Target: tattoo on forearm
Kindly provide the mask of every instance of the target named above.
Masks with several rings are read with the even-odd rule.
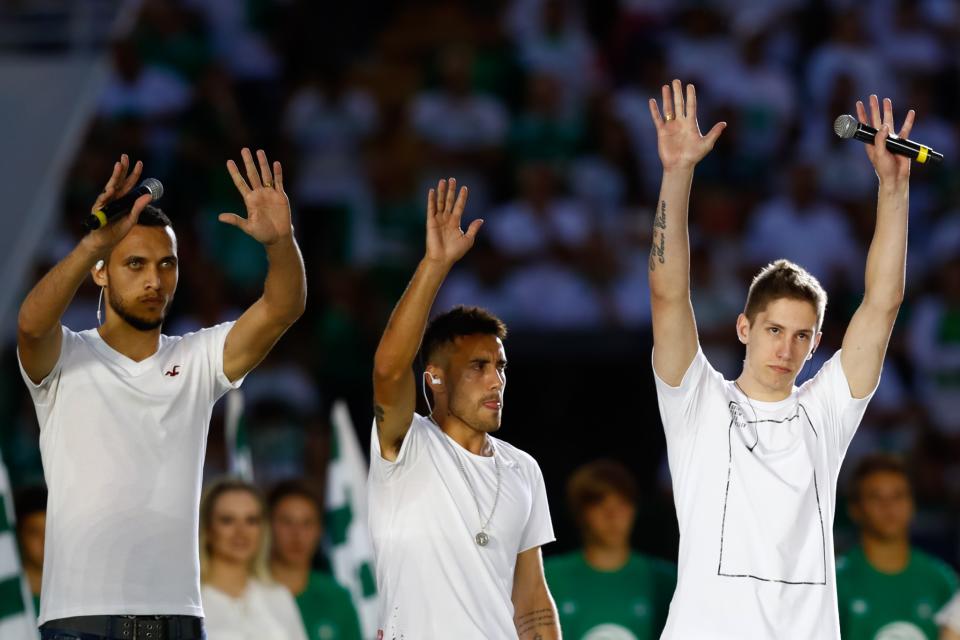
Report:
[[[378,428],[382,427],[385,415],[384,409],[379,405],[375,403],[374,410],[375,418]]]
[[[660,202],[660,209],[659,214],[655,215],[654,222],[654,227],[664,230],[666,229],[666,205],[665,200]]]
[[[657,263],[661,264],[665,264],[665,244],[666,216],[666,202],[661,200],[659,213],[655,215],[651,250],[649,262],[649,270],[654,271]]]
[[[552,608],[543,608],[515,617],[515,623],[518,634],[522,639],[525,634],[533,632],[530,640],[543,640],[538,629],[557,625],[555,614]]]

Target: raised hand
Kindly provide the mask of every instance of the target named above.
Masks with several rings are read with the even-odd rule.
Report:
[[[463,257],[469,249],[473,246],[477,232],[484,222],[480,219],[473,221],[465,233],[461,229],[461,220],[467,202],[468,190],[462,186],[458,194],[456,190],[456,180],[450,177],[449,181],[440,179],[437,189],[430,189],[428,193],[427,212],[427,220],[426,259],[450,266]]]
[[[91,208],[91,212],[96,212],[112,201],[123,196],[136,186],[142,173],[143,165],[141,161],[137,161],[130,171],[129,157],[123,153],[119,161],[115,162],[111,176]],[[112,222],[101,229],[89,232],[87,237],[98,254],[108,251],[125,237],[130,230],[137,222],[141,211],[151,202],[151,197],[148,193],[136,200],[129,214]]]
[[[866,110],[862,101],[858,101],[856,105],[858,119],[861,123],[868,124],[878,130],[874,144],[865,145],[866,152],[879,178],[882,183],[892,183],[909,179],[911,161],[909,158],[893,154],[886,149],[885,143],[889,136],[908,138],[913,125],[915,117],[915,110],[909,110],[902,127],[898,133],[894,134],[894,123],[892,103],[888,97],[883,100],[883,112],[881,117],[880,104],[877,95],[873,94],[869,97],[870,107],[870,120],[868,120]]]
[[[292,235],[291,215],[289,201],[283,187],[282,167],[276,160],[271,167],[263,150],[257,150],[258,169],[249,148],[243,148],[241,154],[247,177],[245,181],[238,167],[232,159],[227,161],[227,168],[234,183],[243,198],[247,213],[246,218],[233,213],[221,213],[217,218],[222,222],[235,226],[265,246],[271,245],[284,238]]]
[[[705,136],[701,134],[696,116],[697,102],[695,89],[692,84],[687,84],[685,101],[681,80],[674,79],[671,85],[663,85],[662,90],[663,113],[662,117],[655,99],[651,98],[649,104],[651,115],[657,132],[659,156],[665,170],[680,168],[692,168],[712,149],[721,132],[726,126],[725,122],[716,123]]]

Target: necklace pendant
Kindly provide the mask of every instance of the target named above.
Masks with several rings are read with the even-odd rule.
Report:
[[[481,531],[475,535],[475,541],[479,546],[484,547],[488,544],[490,539],[487,533]]]

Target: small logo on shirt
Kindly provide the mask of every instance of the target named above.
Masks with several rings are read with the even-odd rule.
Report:
[[[173,377],[177,377],[180,373],[180,365],[174,365],[172,368],[164,372],[164,376]]]

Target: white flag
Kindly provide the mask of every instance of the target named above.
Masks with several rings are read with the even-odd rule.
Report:
[[[225,435],[227,450],[229,474],[251,483],[253,482],[253,463],[244,414],[244,399],[243,392],[239,389],[232,389],[227,393],[224,419],[225,425]]]
[[[330,460],[327,473],[325,525],[328,555],[334,575],[338,582],[350,591],[359,616],[364,637],[373,639],[377,631],[377,598],[373,559],[373,550],[367,523],[367,463],[360,446],[345,401],[339,400],[334,403],[331,413],[332,432]]]
[[[14,526],[15,519],[14,508],[7,471],[0,456],[0,640],[36,640],[39,636],[31,593],[21,568]]]

